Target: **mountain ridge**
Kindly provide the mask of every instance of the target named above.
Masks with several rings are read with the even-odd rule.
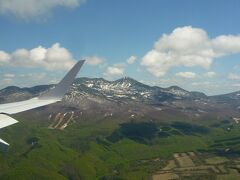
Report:
[[[232,97],[238,94],[240,95],[240,91],[237,91],[223,94],[215,95],[206,95],[205,93],[198,91],[190,91],[186,90],[183,88],[175,85],[164,88],[159,86],[151,86],[138,81],[130,77],[125,77],[112,81],[107,80],[103,78],[94,78],[82,77],[80,78],[76,78],[73,84],[73,86],[77,83],[83,84],[87,86],[89,88],[93,88],[94,90],[94,84],[98,84],[99,86],[102,82],[102,91],[103,90],[107,91],[109,87],[110,88],[115,86],[120,85],[119,87],[124,88],[128,88],[131,86],[136,86],[147,89],[157,89],[161,92],[163,92],[179,96],[183,95],[184,96],[191,96],[212,98],[225,97]],[[11,94],[17,92],[29,93],[34,95],[37,96],[38,94],[43,92],[54,86],[54,84],[49,84],[51,85],[39,85],[31,87],[25,87],[21,88],[17,86],[9,86],[0,90],[0,97],[3,92],[5,96],[6,94],[4,93]],[[108,85],[106,84],[111,85],[112,86],[106,86]],[[92,83],[87,83],[87,82],[91,82]],[[105,84],[104,88],[103,84]],[[138,90],[140,89],[135,89]]]
[[[110,83],[114,83],[119,82],[129,81],[137,83],[148,87],[155,88],[159,88],[167,90],[174,89],[176,89],[184,91],[191,93],[199,93],[208,97],[213,97],[217,96],[230,95],[237,93],[240,94],[240,89],[239,91],[235,91],[227,93],[212,95],[207,95],[204,93],[200,91],[190,91],[183,88],[179,86],[175,85],[174,85],[167,87],[154,86],[148,85],[138,81],[133,78],[126,76],[127,77],[123,77],[116,80],[107,80],[103,78],[98,78],[92,77],[94,78],[84,77],[77,78],[76,77],[75,82],[78,80],[84,81],[91,80],[98,80]],[[43,88],[43,90],[45,90],[51,86],[51,87],[55,85],[56,84],[42,84],[44,85],[39,85],[28,87],[23,87],[13,86],[15,85],[8,86],[4,88],[0,89],[0,93],[1,92],[5,90],[10,90],[14,89],[30,91],[34,89],[38,89],[36,90]]]
[[[163,88],[156,86],[150,86],[137,81],[129,77],[125,77],[114,81],[109,81],[102,78],[90,78],[84,77],[82,78],[77,78],[74,82],[70,89],[63,99],[59,104],[66,107],[71,107],[82,108],[91,111],[102,111],[100,110],[109,111],[131,111],[135,108],[136,113],[143,111],[145,112],[147,108],[149,112],[159,114],[159,112],[174,113],[180,112],[185,115],[193,117],[199,117],[209,115],[222,117],[231,117],[238,116],[240,111],[240,92],[235,92],[227,94],[214,96],[207,96],[206,94],[199,92],[189,91],[177,86],[171,86],[167,88]],[[34,97],[45,92],[55,85],[41,85],[28,88],[20,88],[15,86],[11,86],[0,90],[0,103],[6,103],[24,100]]]

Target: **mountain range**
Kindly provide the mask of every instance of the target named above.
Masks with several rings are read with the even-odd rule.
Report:
[[[200,118],[208,116],[209,117],[218,117],[223,118],[236,117],[239,115],[240,103],[240,91],[222,95],[212,96],[208,96],[200,92],[193,92],[185,90],[177,86],[172,86],[167,88],[163,88],[156,86],[149,86],[128,77],[124,77],[115,81],[108,81],[102,78],[79,78],[75,80],[69,91],[64,98],[62,102],[56,104],[48,107],[71,107],[87,111],[90,114],[105,114],[121,114],[119,115],[127,114],[127,116],[143,116],[147,115],[154,119],[163,116],[164,118],[166,114],[183,117]],[[1,90],[0,91],[0,103],[5,103],[23,100],[37,96],[42,93],[53,87],[55,85],[41,85],[29,88],[21,88],[14,86],[10,86]]]

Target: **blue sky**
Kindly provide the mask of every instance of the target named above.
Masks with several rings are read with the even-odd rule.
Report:
[[[0,0],[0,22],[1,26],[0,37],[0,75],[2,79],[0,84],[1,88],[11,85],[15,85],[23,87],[57,82],[73,64],[77,59],[86,58],[87,62],[78,76],[97,77],[103,77],[109,80],[114,80],[125,76],[129,76],[147,84],[165,87],[177,85],[188,90],[201,91],[211,95],[236,91],[240,89],[240,27],[239,23],[240,13],[240,0],[213,0],[209,1],[205,0],[198,1],[186,0],[120,0],[55,0],[51,2],[44,0],[40,1],[32,0],[14,0],[10,2],[6,0]]]

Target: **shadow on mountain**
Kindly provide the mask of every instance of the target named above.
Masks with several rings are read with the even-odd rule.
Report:
[[[115,131],[108,137],[106,138],[110,141],[114,143],[122,139],[123,138],[127,138],[133,140],[137,142],[146,144],[147,143],[156,137],[157,131],[158,133],[158,128],[156,124],[154,123],[149,122],[145,122],[137,123],[131,122],[129,123],[125,123],[121,124],[119,129]]]
[[[172,127],[182,132],[183,134],[188,135],[203,134],[205,134],[209,132],[209,129],[203,126],[199,125],[192,124],[183,122],[175,122],[171,124]]]
[[[174,122],[170,124],[168,124],[162,125],[151,122],[142,122],[138,123],[134,122],[130,122],[128,123],[124,123],[120,125],[119,129],[115,130],[111,135],[107,137],[107,140],[113,143],[117,142],[122,139],[126,138],[130,139],[139,143],[147,144],[151,144],[152,140],[156,138],[166,138],[172,136],[186,135],[190,135],[205,134],[209,132],[208,128],[204,126],[192,124],[191,123],[179,122]]]

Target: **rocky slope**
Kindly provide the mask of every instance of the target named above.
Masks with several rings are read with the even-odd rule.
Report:
[[[207,96],[203,93],[199,92],[190,92],[176,86],[174,86],[167,88],[163,88],[155,86],[149,86],[141,83],[129,77],[125,77],[115,81],[110,81],[100,78],[80,78],[76,79],[71,88],[60,104],[67,107],[69,106],[84,109],[93,112],[101,111],[110,112],[123,112],[135,109],[136,113],[144,114],[147,111],[159,115],[159,112],[164,113],[174,112],[175,114],[180,113],[185,115],[195,117],[210,116],[238,116],[240,107],[240,92],[235,92],[230,94],[215,96]],[[13,86],[0,90],[0,103],[12,102],[26,99],[37,96],[46,91],[54,85],[44,85],[40,86],[36,86],[31,88],[21,88]]]

